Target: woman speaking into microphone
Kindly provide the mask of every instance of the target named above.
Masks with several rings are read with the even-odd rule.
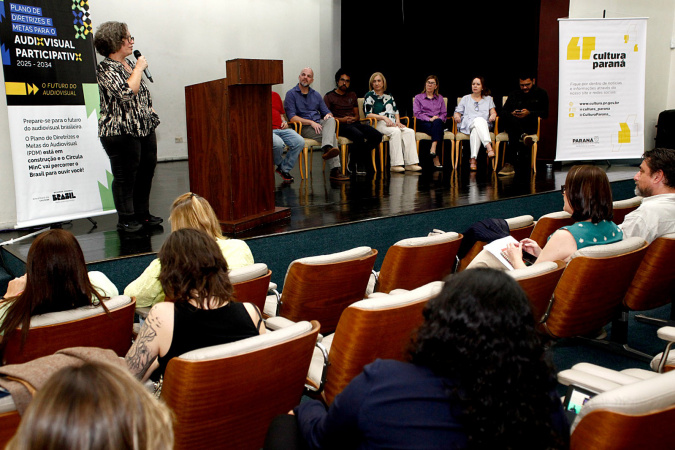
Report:
[[[126,23],[116,22],[105,22],[98,27],[94,39],[94,45],[98,53],[106,58],[98,64],[97,71],[100,99],[99,138],[109,158],[114,179],[112,185],[113,198],[119,217],[117,229],[123,232],[135,232],[146,226],[158,225],[162,222],[162,218],[151,215],[149,211],[149,199],[154,172],[157,160],[157,146],[155,130],[159,123],[159,118],[153,108],[150,93],[142,77],[144,71],[148,66],[146,58],[140,55],[135,63],[126,58],[133,53],[134,38],[130,35]]]

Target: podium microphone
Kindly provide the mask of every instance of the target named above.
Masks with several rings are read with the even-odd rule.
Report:
[[[144,69],[144,73],[146,77],[149,81],[154,83],[152,76],[148,68],[146,66],[146,69]],[[140,51],[135,49],[133,53],[136,59],[137,59],[141,56],[142,56]]]

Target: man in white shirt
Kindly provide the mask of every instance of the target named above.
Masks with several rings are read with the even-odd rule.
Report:
[[[640,168],[634,178],[636,186],[635,193],[644,197],[641,206],[627,215],[620,227],[624,233],[624,238],[633,237],[642,237],[649,243],[661,236],[675,232],[675,149],[658,148],[645,152]]]

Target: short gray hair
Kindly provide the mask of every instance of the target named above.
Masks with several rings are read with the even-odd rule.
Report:
[[[123,39],[127,38],[128,28],[126,23],[111,21],[101,23],[96,32],[94,38],[94,45],[98,53],[105,57],[118,51],[121,47]]]

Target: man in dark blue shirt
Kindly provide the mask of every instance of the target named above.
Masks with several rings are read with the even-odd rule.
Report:
[[[322,144],[323,157],[330,171],[330,179],[337,181],[349,181],[349,177],[342,174],[336,135],[336,121],[319,93],[310,87],[315,78],[312,68],[306,67],[300,72],[298,84],[286,93],[284,105],[289,121],[302,123],[301,135],[306,138],[315,140]]]

